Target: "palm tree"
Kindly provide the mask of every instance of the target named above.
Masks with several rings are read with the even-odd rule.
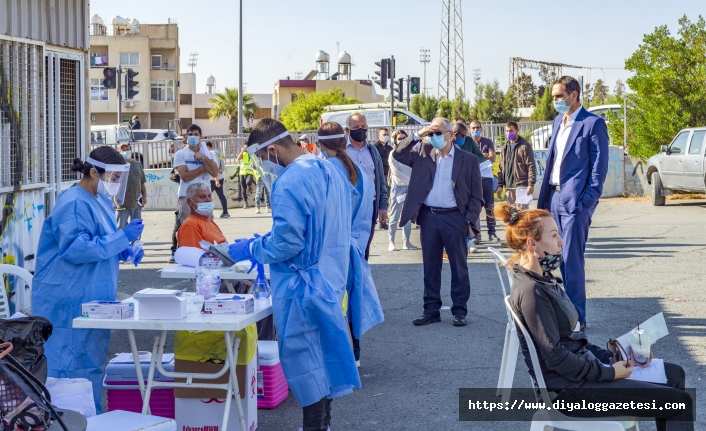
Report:
[[[238,123],[238,89],[226,87],[224,92],[215,94],[209,101],[214,107],[209,110],[209,117],[212,122],[222,116],[228,117],[230,121],[229,126],[229,133],[233,134],[237,133]],[[253,95],[245,93],[243,96],[243,114],[244,118],[251,122],[254,117],[255,111],[260,108],[253,100]]]

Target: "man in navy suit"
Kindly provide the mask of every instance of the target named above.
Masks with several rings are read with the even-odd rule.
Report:
[[[554,82],[552,92],[555,108],[559,114],[554,121],[552,139],[549,146],[546,162],[546,169],[537,204],[539,209],[546,209],[551,212],[559,228],[559,234],[564,241],[562,263],[560,267],[566,292],[578,311],[581,330],[585,330],[586,306],[584,255],[592,215],[599,201],[608,170],[609,148],[609,140],[605,120],[587,111],[581,106],[580,97],[581,88],[579,82],[572,77],[564,76]]]

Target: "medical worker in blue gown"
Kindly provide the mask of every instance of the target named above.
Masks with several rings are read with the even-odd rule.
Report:
[[[321,154],[338,168],[339,172],[350,187],[352,211],[352,235],[350,261],[347,286],[347,314],[353,337],[353,346],[356,365],[360,368],[360,349],[359,340],[368,329],[384,320],[383,313],[369,266],[364,256],[371,230],[374,195],[373,185],[369,182],[345,151],[347,141],[343,129],[337,122],[327,122],[317,131],[317,139],[321,148]]]
[[[139,237],[143,229],[142,220],[134,219],[122,230],[117,229],[114,204],[121,205],[129,172],[129,165],[114,148],[103,146],[92,151],[85,162],[75,158],[71,171],[83,173],[83,177],[78,183],[60,194],[53,209],[43,224],[38,246],[36,266],[32,292],[32,314],[46,318],[53,324],[53,333],[45,345],[45,352],[48,362],[48,376],[58,378],[86,378],[92,382],[97,413],[101,413],[102,380],[109,346],[110,330],[86,329],[72,329],[72,320],[81,315],[81,304],[95,300],[114,301],[116,297],[119,261],[132,257],[136,266],[142,258],[142,250],[134,257],[130,243]]]
[[[348,186],[332,164],[312,154],[306,154],[294,141],[281,123],[271,119],[263,119],[255,126],[248,139],[250,157],[270,192],[273,221],[272,231],[262,237],[238,240],[230,246],[229,255],[237,261],[253,259],[270,266],[273,312],[278,338],[280,359],[287,382],[299,405],[303,407],[303,431],[326,431],[330,424],[331,400],[352,392],[353,387],[360,387],[360,380],[355,364],[348,328],[340,304],[347,284],[351,234],[351,204]]]

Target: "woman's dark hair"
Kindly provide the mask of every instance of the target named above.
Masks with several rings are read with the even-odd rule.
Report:
[[[92,151],[89,155],[90,158],[106,164],[112,164],[121,165],[127,163],[122,155],[118,151],[111,147],[107,146],[100,146]],[[82,172],[84,177],[90,176],[90,171],[94,166],[88,162],[82,162],[80,158],[75,158],[72,165],[71,170],[75,172]],[[97,171],[99,175],[106,171],[101,167],[95,166],[96,171]]]
[[[345,151],[346,145],[346,138],[319,139],[319,144],[324,148],[336,151],[336,156],[347,170],[349,174],[349,180],[355,187],[358,181],[358,171],[354,163]],[[317,134],[319,136],[327,136],[345,134],[343,129],[337,122],[326,122],[318,129]]]
[[[288,131],[285,126],[280,122],[271,118],[266,118],[259,121],[253,128],[250,133],[246,142],[246,146],[249,146],[253,144],[261,144]],[[272,143],[281,147],[299,146],[290,135],[289,135]]]

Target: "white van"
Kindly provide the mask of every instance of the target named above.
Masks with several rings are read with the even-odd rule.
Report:
[[[367,121],[369,127],[396,127],[408,125],[428,125],[429,123],[416,115],[406,110],[406,104],[396,103],[394,110],[394,117],[390,119],[390,104],[378,103],[369,103],[365,104],[335,105],[324,108],[327,111],[321,114],[319,126],[326,122],[336,122],[345,128],[347,119],[349,115],[355,112],[359,112],[366,117]]]
[[[110,145],[115,145],[133,141],[130,128],[127,122],[123,124],[109,125],[91,125],[91,146]]]

